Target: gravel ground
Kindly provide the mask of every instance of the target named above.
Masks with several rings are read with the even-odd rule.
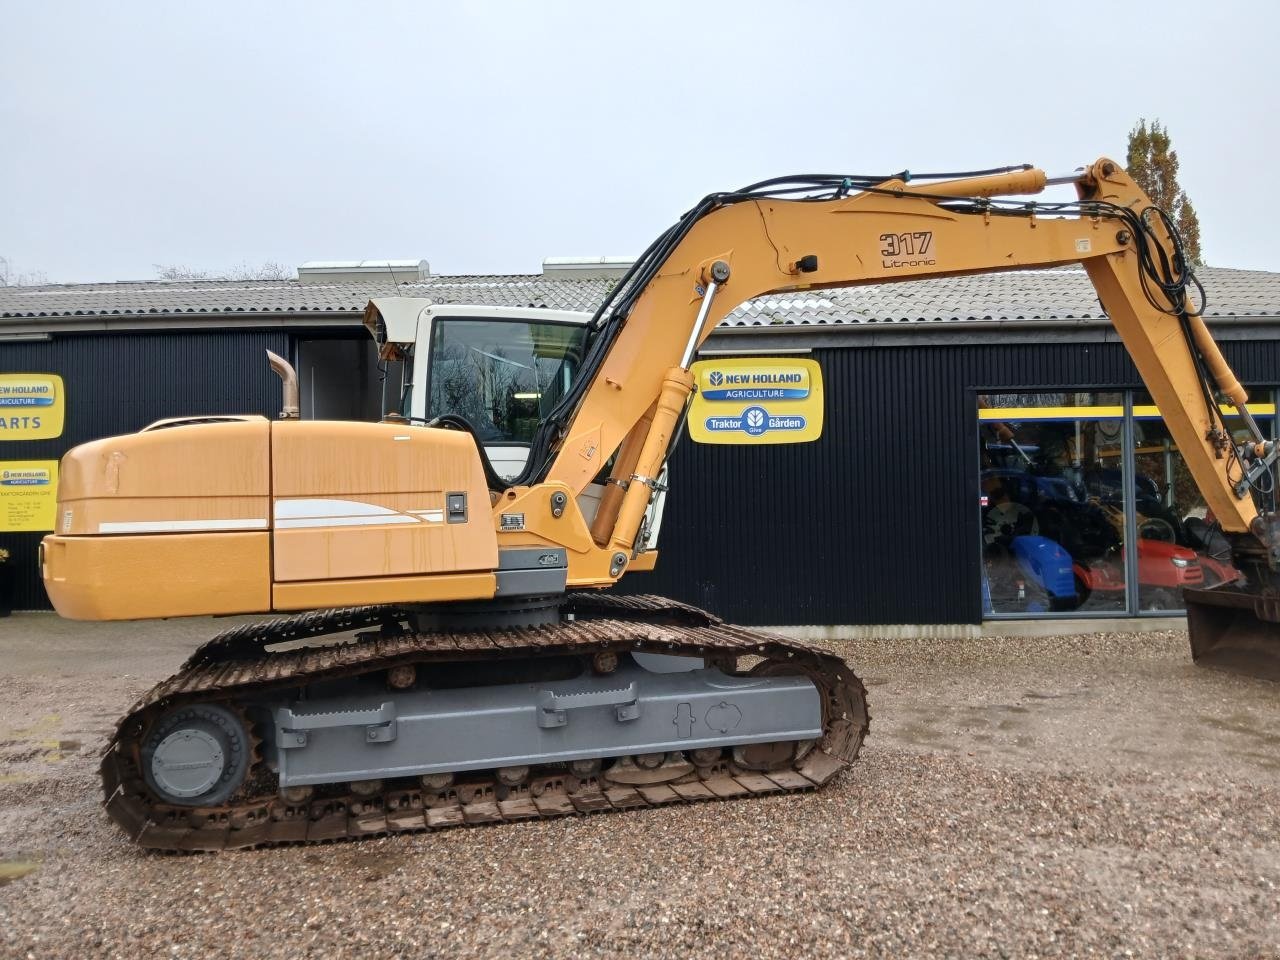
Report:
[[[669,957],[1056,956],[1280,956],[1280,686],[1191,667],[1181,632],[1023,639],[833,643],[868,682],[874,723],[860,763],[820,793],[272,850],[178,857],[142,853],[130,847],[97,806],[96,758],[115,715],[213,629],[208,622],[111,625],[68,624],[50,616],[20,614],[0,627],[0,957],[341,957],[622,956]]]

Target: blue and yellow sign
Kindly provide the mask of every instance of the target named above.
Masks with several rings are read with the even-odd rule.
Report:
[[[0,532],[52,532],[55,528],[58,468],[58,460],[42,460],[38,461],[0,461]]]
[[[688,420],[690,437],[697,442],[716,444],[771,444],[804,442],[817,439],[821,434],[823,422],[823,386],[819,363],[809,359],[737,357],[699,361],[692,366],[696,389]]]
[[[0,374],[0,440],[45,440],[60,437],[63,431],[65,404],[64,386],[61,376],[50,374]]]

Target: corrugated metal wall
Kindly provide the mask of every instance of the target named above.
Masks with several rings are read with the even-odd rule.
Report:
[[[275,417],[280,410],[281,394],[279,382],[266,363],[264,352],[268,348],[289,357],[291,336],[281,331],[185,332],[140,334],[121,333],[70,335],[45,341],[0,342],[0,372],[54,373],[63,376],[67,396],[64,434],[56,440],[0,443],[0,460],[58,459],[70,446],[99,437],[134,431],[163,416],[206,413],[259,413]],[[42,534],[0,532],[0,545],[12,551],[10,561],[18,575],[16,609],[47,609],[49,604],[38,575],[36,549]]]
[[[825,436],[813,444],[761,447],[700,446],[684,439],[674,457],[658,570],[623,581],[629,592],[657,592],[698,604],[739,622],[754,624],[931,623],[977,622],[980,618],[978,544],[976,417],[974,395],[977,390],[1085,390],[1142,386],[1119,343],[1055,343],[1012,345],[978,342],[945,346],[867,347],[815,351],[824,371],[827,401]],[[279,410],[279,384],[261,359],[264,348],[289,355],[289,334],[270,332],[82,335],[35,343],[0,343],[0,371],[61,373],[68,385],[67,427],[60,441],[0,444],[2,459],[54,459],[75,442],[137,429],[156,418],[179,413],[261,412],[273,417]],[[1246,384],[1280,384],[1280,341],[1225,342],[1227,356]],[[47,607],[35,566],[36,534],[0,534],[22,575],[19,607]]]
[[[760,624],[975,623],[981,620],[975,392],[986,389],[1041,390],[1141,388],[1137,373],[1120,344],[1076,343],[1005,345],[980,344],[819,350],[814,355],[822,365],[827,400],[824,436],[813,444],[761,447],[702,446],[684,440],[675,454],[656,571],[627,578],[626,591],[660,593],[699,605],[740,623]],[[1224,343],[1224,351],[1244,382],[1269,385],[1280,382],[1280,341]]]

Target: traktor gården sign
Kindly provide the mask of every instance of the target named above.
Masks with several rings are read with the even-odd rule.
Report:
[[[691,367],[695,378],[695,393],[688,420],[690,436],[697,442],[719,444],[770,444],[804,442],[816,439],[821,435],[823,416],[823,393],[821,371],[817,362],[809,359],[739,357],[699,361]]]
[[[59,438],[63,431],[65,400],[64,385],[61,377],[53,374],[20,374],[0,374],[0,440],[43,440]]]

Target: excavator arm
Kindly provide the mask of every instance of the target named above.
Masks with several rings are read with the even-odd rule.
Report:
[[[926,183],[896,177],[853,192],[847,180],[824,196],[794,199],[752,190],[709,198],[702,213],[681,223],[678,239],[630,277],[634,296],[615,313],[601,309],[598,336],[609,340],[543,477],[580,492],[616,449],[609,485],[591,530],[596,544],[613,552],[617,570],[634,551],[640,524],[693,389],[689,366],[697,347],[736,304],[769,293],[1080,263],[1146,384],[1208,505],[1232,543],[1235,564],[1249,573],[1249,587],[1197,592],[1189,598],[1196,655],[1207,653],[1226,633],[1253,644],[1259,631],[1243,620],[1280,620],[1274,572],[1280,546],[1273,506],[1261,517],[1251,494],[1275,464],[1276,444],[1262,436],[1247,409],[1248,398],[1197,312],[1195,283],[1171,225],[1118,164],[1104,158],[1055,183],[1074,182],[1080,200],[1069,204],[1013,204],[993,198],[1039,193],[1050,181],[1040,169],[1021,169]],[[1239,447],[1224,427],[1219,402],[1236,407],[1252,435]]]

